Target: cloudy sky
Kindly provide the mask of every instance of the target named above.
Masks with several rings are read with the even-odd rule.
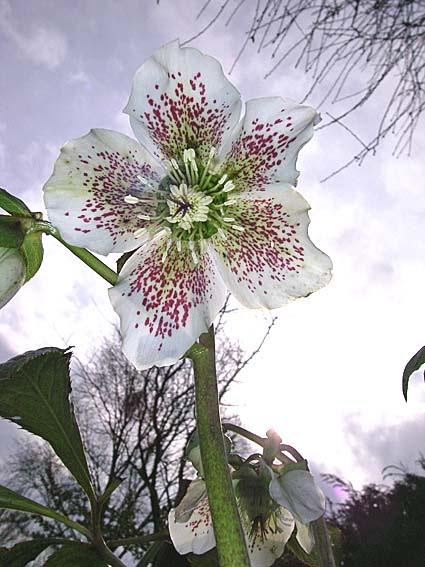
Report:
[[[298,189],[312,206],[310,235],[315,243],[330,255],[334,263],[334,278],[327,288],[276,312],[279,320],[264,348],[245,373],[229,400],[238,406],[243,424],[261,435],[271,426],[310,460],[317,471],[340,474],[359,488],[363,483],[380,480],[383,466],[402,462],[411,467],[423,450],[425,391],[418,372],[412,380],[407,405],[401,395],[401,375],[406,362],[425,342],[422,318],[424,311],[425,241],[423,237],[425,202],[425,135],[419,127],[412,157],[392,158],[393,140],[386,140],[375,157],[367,159],[361,167],[351,167],[324,184],[318,181],[345,162],[358,150],[352,137],[342,129],[322,129],[302,151],[298,164],[301,174]],[[25,200],[33,210],[43,210],[41,188],[49,176],[61,146],[69,139],[80,137],[93,127],[109,128],[132,135],[126,115],[122,114],[135,70],[161,45],[178,37],[183,41],[199,31],[220,3],[214,1],[199,21],[194,20],[202,1],[108,0],[66,2],[54,0],[0,0],[0,159],[1,185]],[[0,358],[4,360],[23,351],[50,345],[74,345],[77,356],[83,360],[101,337],[110,333],[116,319],[107,297],[107,285],[57,243],[45,238],[45,261],[40,272],[0,313]],[[265,80],[264,73],[271,65],[267,55],[258,55],[250,46],[230,77],[245,99],[281,95],[300,101],[309,86],[309,77],[287,63]],[[239,17],[227,28],[222,20],[191,44],[219,59],[228,72],[243,40],[243,22]],[[258,343],[270,315],[243,309],[228,322],[228,336],[248,350]],[[354,125],[362,135],[369,135],[382,101],[379,97],[357,115]],[[13,447],[16,428],[7,424],[2,426],[0,456],[5,456]],[[317,105],[323,95],[320,91],[307,102]],[[320,111],[333,111],[329,105]]]

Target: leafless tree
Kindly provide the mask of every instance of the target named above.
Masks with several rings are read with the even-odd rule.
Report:
[[[343,165],[342,169],[355,162],[361,163],[368,153],[373,154],[383,138],[390,133],[395,136],[394,154],[399,155],[405,151],[410,152],[414,133],[424,112],[425,100],[425,2],[421,0],[223,0],[207,0],[197,16],[207,22],[189,42],[220,22],[228,26],[236,21],[246,22],[240,51],[234,61],[235,66],[251,42],[256,44],[258,53],[268,53],[274,61],[266,75],[268,77],[285,62],[303,68],[313,79],[304,100],[320,89],[321,100],[318,106],[329,110],[321,128],[337,124],[352,134],[359,144],[359,149],[353,158]],[[359,135],[359,108],[379,94],[382,108],[379,114],[374,135],[364,142]],[[330,104],[335,108],[331,113]]]
[[[121,478],[123,482],[113,495],[105,512],[104,534],[108,541],[139,536],[164,530],[169,509],[173,505],[179,490],[184,491],[188,484],[184,448],[195,427],[195,396],[191,365],[186,359],[168,367],[137,371],[124,356],[118,340],[107,340],[96,350],[88,363],[73,365],[73,399],[79,424],[83,437],[93,478],[98,490],[102,492],[112,479]],[[59,511],[83,524],[88,522],[88,508],[83,493],[46,445],[30,439],[15,452],[2,471],[3,482],[13,489]],[[33,537],[73,537],[69,528],[39,517],[32,518],[19,513],[4,511],[0,513],[0,541],[14,542]],[[240,372],[259,351],[274,323],[273,318],[257,348],[245,356],[239,347],[229,342],[221,332],[220,318],[217,335],[218,339],[217,358],[220,400],[224,398]],[[133,553],[138,557],[144,550],[139,546]],[[226,418],[232,417],[230,408],[225,409]]]

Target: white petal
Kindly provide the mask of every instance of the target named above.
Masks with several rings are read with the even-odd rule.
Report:
[[[243,238],[238,230],[229,228],[225,242],[218,233],[212,239],[212,244],[215,250],[214,256],[223,279],[235,297],[245,306],[255,308],[259,307],[276,308],[295,298],[306,296],[327,284],[330,280],[332,263],[328,256],[318,249],[310,240],[308,234],[309,217],[307,212],[309,208],[308,204],[298,192],[284,187],[281,195],[266,199],[246,198],[238,198],[237,203],[229,207],[228,214],[234,216],[234,224],[244,228]]]
[[[123,351],[132,363],[141,370],[153,366],[165,366],[175,363],[197,339],[201,333],[206,332],[224,303],[226,293],[224,285],[217,273],[208,249],[203,254],[197,249],[198,264],[194,264],[192,251],[186,247],[179,252],[174,241],[165,258],[162,258],[167,246],[168,235],[161,234],[155,240],[145,243],[126,263],[120,274],[118,284],[109,290],[111,301],[121,320],[121,332],[123,339]]]
[[[0,310],[15,295],[25,282],[26,272],[26,267],[25,262],[21,254],[17,249],[9,248],[0,248]]]
[[[315,543],[313,533],[310,524],[304,524],[296,520],[296,527],[297,529],[296,538],[301,547],[303,548],[306,553],[310,554],[313,548]]]
[[[96,129],[81,138],[68,142],[62,149],[51,176],[44,186],[46,206],[50,220],[59,230],[63,238],[71,244],[87,248],[101,254],[130,251],[140,244],[134,237],[135,230],[146,225],[146,221],[141,220],[137,215],[150,213],[144,203],[136,204],[129,203],[126,197],[130,194],[142,195],[145,187],[140,178],[147,180],[155,188],[165,174],[160,166],[137,142],[126,136],[109,130]]]
[[[326,501],[323,493],[316,484],[311,473],[303,470],[290,470],[289,472],[274,476],[269,488],[271,497],[282,506],[288,509],[300,523],[307,524],[315,520],[324,514]]]
[[[193,48],[180,48],[178,42],[174,41],[162,47],[139,68],[134,78],[131,95],[124,112],[129,114],[134,132],[142,144],[158,155],[163,155],[169,158],[182,158],[184,149],[195,148],[197,154],[202,160],[206,160],[212,147],[218,147],[239,119],[241,106],[239,93],[225,77],[218,61]]]
[[[196,479],[190,483],[184,497],[175,509],[175,519],[177,522],[184,523],[188,521],[191,517],[196,508],[200,505],[203,505],[202,501],[206,498],[206,488],[204,480],[200,479]]]
[[[278,97],[255,99],[247,102],[245,116],[232,135],[233,141],[229,141],[222,149],[219,160],[223,161],[223,169],[234,183],[237,191],[247,192],[254,191],[267,191],[267,184],[279,182],[295,185],[299,174],[296,168],[296,162],[299,150],[313,136],[313,127],[319,119],[317,111],[308,106],[298,104],[288,99]]]
[[[182,554],[186,554],[191,552],[195,554],[202,554],[214,548],[216,544],[209,507],[207,494],[204,487],[203,496],[198,502],[189,519],[185,521],[177,521],[176,517],[177,509],[172,509],[169,514],[168,519],[168,525],[171,539],[178,553]],[[201,481],[196,481],[200,487]],[[183,500],[189,495],[186,494]]]
[[[272,565],[278,557],[282,555],[286,544],[292,533],[295,525],[293,517],[286,509],[280,507],[276,520],[276,526],[275,534],[269,531],[263,541],[256,535],[251,539],[246,527],[244,527],[246,541],[251,561],[251,567],[268,567]]]

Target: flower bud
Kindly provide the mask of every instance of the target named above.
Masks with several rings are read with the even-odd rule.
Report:
[[[20,251],[15,248],[0,248],[0,309],[9,302],[10,299],[15,295],[25,282],[26,276],[26,263]]]

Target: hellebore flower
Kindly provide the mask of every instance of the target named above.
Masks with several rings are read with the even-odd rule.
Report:
[[[108,130],[96,129],[64,146],[50,178],[45,185],[45,201],[50,219],[69,243],[103,254],[135,251],[122,268],[117,285],[110,290],[110,299],[120,318],[124,353],[140,369],[174,363],[210,325],[224,304],[227,287],[244,306],[276,308],[295,298],[306,296],[327,284],[330,278],[331,260],[313,245],[307,235],[309,204],[293,189],[298,175],[295,165],[298,151],[311,137],[319,114],[313,109],[279,97],[250,100],[240,121],[241,103],[239,93],[225,77],[218,61],[192,48],[180,48],[176,41],[161,48],[140,67],[135,76],[129,101],[125,109],[139,143],[124,135]]]
[[[0,248],[0,309],[9,302],[24,284],[26,279],[26,264],[24,258],[19,250],[15,248]]]
[[[245,463],[239,470],[232,473],[235,493],[252,567],[269,567],[281,555],[296,525],[297,529],[296,537],[299,543],[307,553],[311,552],[313,541],[309,532],[309,527],[293,515],[292,510],[285,507],[271,497],[269,487],[273,477],[273,471],[266,465],[261,463],[255,467]],[[186,494],[178,506],[170,511],[168,520],[170,535],[176,550],[181,554],[203,554],[216,546],[205,483],[202,479],[197,479],[190,484]]]

